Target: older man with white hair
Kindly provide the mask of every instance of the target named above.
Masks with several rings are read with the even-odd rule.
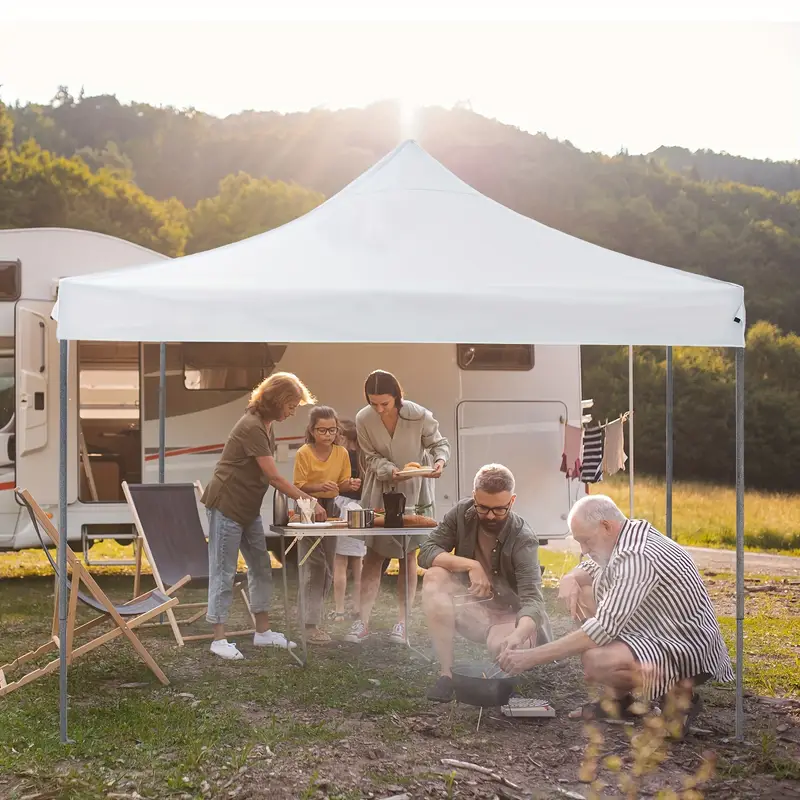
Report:
[[[734,679],[731,663],[707,590],[692,559],[683,548],[656,530],[648,521],[627,519],[609,496],[591,495],[576,502],[569,516],[567,525],[587,558],[561,580],[559,596],[581,628],[549,644],[524,653],[505,649],[497,659],[504,669],[516,674],[544,663],[580,654],[587,682],[605,687],[618,702],[612,713],[599,703],[589,703],[569,716],[574,718],[599,719],[614,713],[626,717],[636,716],[636,706],[632,691],[641,690],[645,699],[663,704],[665,696],[677,684],[689,687],[713,679],[726,682]],[[684,732],[701,708],[699,696],[693,692],[683,722]]]

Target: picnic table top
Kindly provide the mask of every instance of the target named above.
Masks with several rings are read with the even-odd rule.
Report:
[[[407,536],[427,534],[435,530],[435,526],[417,527],[389,528],[380,527],[362,528],[334,527],[312,527],[304,528],[274,525],[270,525],[269,530],[280,535],[287,535],[308,534],[316,536],[349,536],[358,535],[381,536]]]

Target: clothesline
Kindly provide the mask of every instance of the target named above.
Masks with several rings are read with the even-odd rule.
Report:
[[[634,414],[634,410],[629,410],[631,411],[626,411],[621,414],[615,419],[611,420],[606,419],[606,423],[599,424],[586,423],[583,427],[586,428],[598,427],[602,429],[607,427],[610,424],[619,421],[623,423],[627,421],[630,416]]]
[[[628,458],[624,451],[624,424],[634,411],[630,410],[622,413],[614,420],[580,426],[566,425],[564,443],[560,471],[564,473],[568,479],[578,479],[585,483],[595,483],[603,480],[603,474],[611,475],[625,468],[625,464]]]

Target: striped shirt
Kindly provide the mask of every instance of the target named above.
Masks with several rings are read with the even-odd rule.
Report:
[[[626,644],[642,667],[645,694],[651,701],[665,695],[675,683],[683,679],[706,675],[723,683],[735,679],[731,663],[710,598],[694,563],[686,551],[672,540],[664,536],[644,520],[627,520],[623,526],[607,566],[603,568],[591,559],[581,562],[580,567],[591,574],[593,593],[597,606],[595,615],[584,622],[582,629],[600,647],[617,640]]]
[[[604,430],[599,426],[584,431],[580,478],[582,482],[589,483],[601,482],[603,478],[602,469],[604,454]]]

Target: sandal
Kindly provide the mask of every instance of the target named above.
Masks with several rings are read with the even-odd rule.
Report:
[[[334,610],[329,612],[327,616],[329,620],[335,623],[342,623],[346,621],[346,616],[344,612],[338,612]]]
[[[666,697],[662,698],[659,704],[663,718],[671,717],[667,721],[668,738],[678,741],[683,740],[689,732],[695,720],[702,711],[704,706],[702,698],[698,693],[693,692],[688,707],[684,710],[680,710],[675,714],[673,708],[668,708],[668,701]]]
[[[599,701],[585,704],[567,715],[569,719],[586,721],[599,720],[612,720],[617,721],[642,719],[647,710],[646,706],[630,694],[626,695],[619,699],[605,698]]]

